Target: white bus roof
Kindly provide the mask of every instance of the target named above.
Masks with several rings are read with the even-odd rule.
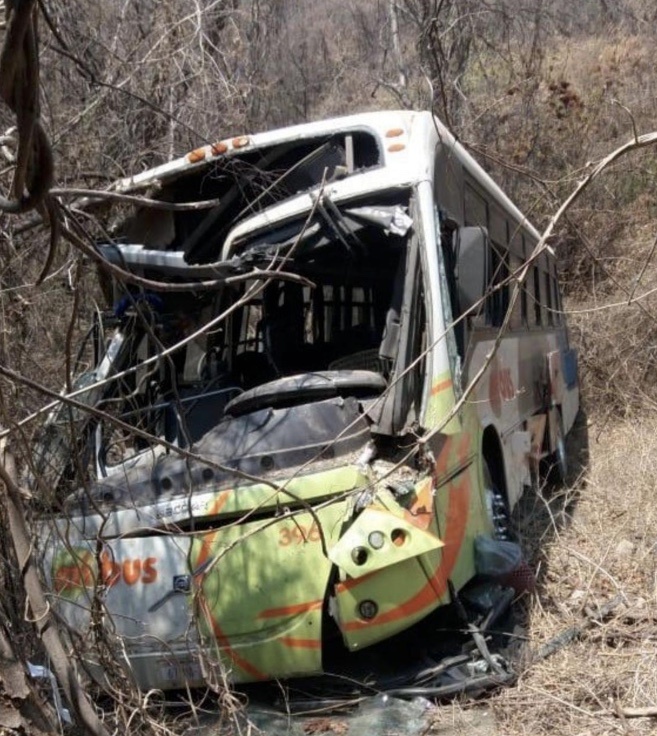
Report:
[[[418,149],[426,139],[427,131],[433,130],[440,141],[449,147],[460,163],[486,192],[538,239],[540,235],[501,189],[449,130],[430,112],[397,110],[368,112],[322,120],[315,122],[295,125],[255,134],[233,136],[199,147],[178,158],[145,171],[117,180],[110,189],[116,192],[127,193],[162,184],[167,181],[202,168],[224,157],[277,144],[359,130],[373,132],[385,144],[387,138],[389,144],[386,149],[386,168],[394,168],[396,172],[394,178],[398,179],[402,171],[407,181],[418,180],[422,169],[426,167],[426,152]],[[400,151],[402,155],[389,156],[390,151]],[[413,134],[423,130],[425,135],[420,135],[420,140]],[[407,147],[401,145],[400,141],[406,142]]]

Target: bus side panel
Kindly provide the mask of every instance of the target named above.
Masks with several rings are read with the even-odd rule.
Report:
[[[526,421],[533,415],[547,412],[551,400],[549,387],[548,354],[559,351],[559,341],[555,330],[529,329],[520,332],[516,332],[502,339],[496,352],[475,389],[471,402],[475,409],[482,427],[493,426],[501,440],[504,456],[509,502],[512,507],[520,496],[529,474],[529,457],[522,442],[517,441],[527,430]],[[493,329],[482,329],[472,334],[470,348],[470,356],[466,365],[466,376],[474,376],[488,360],[488,356],[493,349],[497,331]],[[578,400],[572,391],[565,391],[563,396],[569,396],[565,408],[571,413]]]

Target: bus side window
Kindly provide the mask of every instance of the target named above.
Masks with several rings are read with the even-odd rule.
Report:
[[[534,262],[531,268],[533,275],[534,295],[534,321],[537,326],[542,326],[542,311],[541,307],[542,303],[541,295],[540,272],[537,262]]]
[[[503,324],[509,304],[509,289],[507,281],[509,272],[509,236],[507,220],[502,210],[494,203],[489,203],[488,208],[489,223],[488,223],[491,253],[490,263],[491,267],[488,284],[491,291],[487,300],[487,311],[488,323],[493,326],[498,327]]]
[[[505,248],[496,243],[491,242],[491,257],[490,266],[491,270],[488,285],[491,290],[487,298],[487,315],[489,323],[497,328],[503,324],[509,304],[509,292],[508,277],[509,273],[508,262],[508,253]]]
[[[545,287],[545,298],[546,308],[547,324],[551,326],[554,324],[553,286],[552,286],[550,272],[547,270],[543,272]]]
[[[485,200],[466,181],[464,192],[464,224],[467,226],[479,226],[489,228],[488,217],[488,206]]]
[[[527,294],[524,284],[519,286],[520,290],[515,302],[511,318],[511,325],[512,329],[517,329],[526,324],[527,302]],[[510,254],[510,269],[512,273],[518,274],[522,267],[523,259],[514,254]],[[510,282],[509,290],[511,295],[515,289],[518,282],[515,279]]]
[[[475,189],[466,178],[464,189],[464,226],[469,227],[478,227],[485,228],[490,239],[489,226],[489,210],[487,201]],[[483,307],[471,313],[472,322],[478,326],[486,324],[492,324],[494,312],[491,299],[491,293],[486,293],[483,302]],[[485,279],[486,289],[490,286],[496,266],[495,260],[495,250],[491,248],[489,240],[486,271],[483,275]]]
[[[526,257],[526,252],[524,235],[520,232],[518,226],[512,221],[510,221],[510,249],[514,255],[511,265],[514,273],[518,276],[523,268]],[[519,285],[520,293],[516,302],[516,310],[520,311],[515,318],[517,327],[523,327],[528,325],[528,294],[530,286],[526,277]]]
[[[524,326],[529,325],[528,304],[529,299],[528,295],[530,287],[528,280],[529,275],[528,273],[521,285],[521,292],[520,296],[521,306],[521,321]],[[524,264],[524,258],[520,261]]]

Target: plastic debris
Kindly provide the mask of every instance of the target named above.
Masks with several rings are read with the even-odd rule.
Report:
[[[63,706],[62,700],[55,675],[48,667],[41,665],[36,665],[28,661],[28,670],[31,677],[35,679],[43,679],[49,681],[52,689],[53,697],[53,701],[56,711],[61,722],[71,726],[73,722],[69,710]]]
[[[475,564],[477,571],[480,575],[495,577],[506,575],[516,570],[523,561],[523,552],[517,543],[505,540],[497,540],[481,535],[475,538]]]

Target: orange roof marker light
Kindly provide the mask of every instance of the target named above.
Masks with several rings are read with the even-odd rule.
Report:
[[[394,144],[389,145],[387,150],[392,153],[393,152],[398,152],[404,150],[406,147],[406,145],[402,143],[394,143]]]
[[[193,164],[205,160],[207,152],[205,147],[201,147],[196,149],[195,149],[188,153],[187,156],[188,161]]]
[[[233,138],[232,142],[233,148],[242,148],[247,146],[250,142],[249,136],[240,136]]]
[[[387,138],[391,138],[398,137],[404,134],[404,129],[402,128],[394,128],[387,131],[386,130],[385,137]]]
[[[224,141],[219,141],[211,144],[211,149],[212,155],[217,156],[224,154],[229,150],[228,144]]]

